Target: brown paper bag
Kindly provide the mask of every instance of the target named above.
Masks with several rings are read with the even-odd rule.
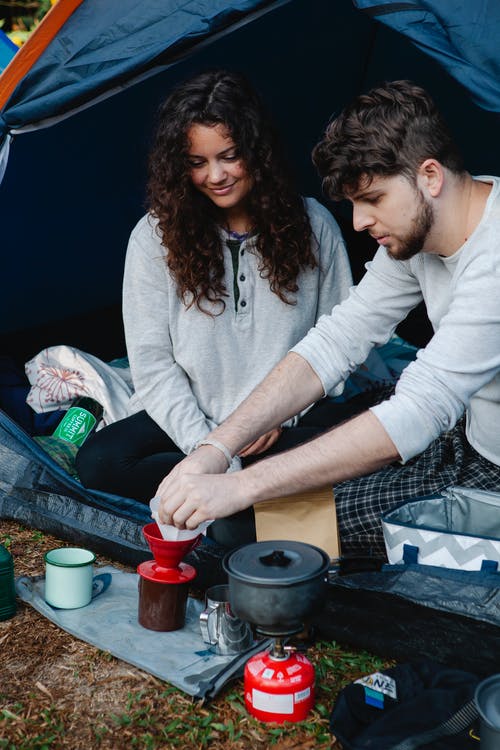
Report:
[[[340,546],[334,497],[332,487],[326,487],[319,490],[311,491],[260,502],[254,505],[256,532],[256,541],[281,540],[288,540],[308,543],[320,547],[333,559],[340,557]]]

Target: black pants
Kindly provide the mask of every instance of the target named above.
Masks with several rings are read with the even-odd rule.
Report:
[[[160,482],[185,456],[170,438],[148,415],[144,410],[134,415],[109,425],[88,438],[77,454],[76,464],[79,477],[85,487],[133,498],[146,504],[153,497]],[[284,428],[278,440],[267,452],[241,460],[244,467],[267,456],[287,450],[300,444],[366,408],[368,404],[365,397],[357,397],[344,404],[336,403],[328,398],[319,401],[300,420],[296,427]],[[209,528],[210,536],[221,545],[232,547],[255,541],[255,527],[253,507],[231,517],[214,522]]]

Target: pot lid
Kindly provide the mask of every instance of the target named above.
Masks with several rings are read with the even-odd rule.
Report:
[[[223,563],[224,568],[228,574],[241,581],[266,585],[290,585],[307,580],[327,571],[330,562],[329,557],[322,549],[306,543],[283,540],[272,540],[245,545],[226,556]]]
[[[142,578],[152,581],[160,583],[176,584],[187,583],[193,580],[196,576],[196,572],[195,568],[185,563],[181,563],[176,567],[168,568],[160,566],[155,560],[148,560],[138,565],[137,571]]]

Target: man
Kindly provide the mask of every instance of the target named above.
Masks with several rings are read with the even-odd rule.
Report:
[[[384,552],[380,516],[407,498],[435,492],[452,484],[500,491],[500,178],[491,177],[474,178],[463,169],[461,158],[435,105],[424,90],[405,80],[385,84],[359,97],[332,122],[312,154],[327,194],[333,199],[347,198],[352,204],[354,229],[369,232],[381,245],[362,280],[346,300],[315,326],[222,425],[160,484],[157,494],[162,498],[160,516],[164,522],[192,528],[205,519],[227,517],[263,500],[330,484],[334,486],[343,552]],[[387,341],[398,324],[423,298],[434,330],[433,337],[401,374],[394,396],[294,450],[265,459],[240,472],[224,474],[232,457],[252,440],[306,407],[347,378],[373,347]]]

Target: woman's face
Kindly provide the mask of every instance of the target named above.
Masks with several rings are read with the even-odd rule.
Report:
[[[208,197],[216,206],[230,214],[245,213],[244,204],[253,183],[239,154],[237,148],[226,127],[221,124],[211,126],[199,124],[195,124],[188,130],[188,160],[191,180],[195,188]]]

